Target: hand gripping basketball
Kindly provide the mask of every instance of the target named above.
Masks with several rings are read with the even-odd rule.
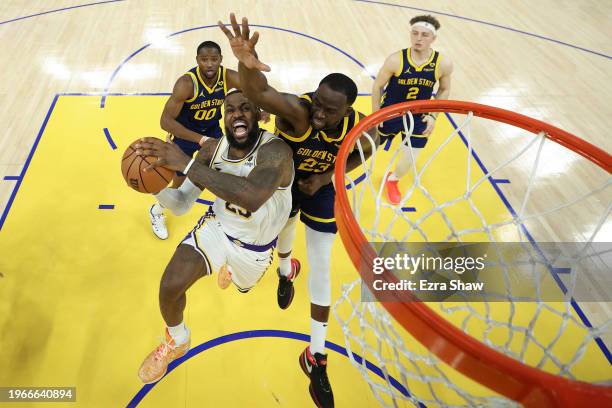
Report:
[[[145,167],[143,171],[147,172],[159,167],[164,167],[173,170],[180,171],[184,169],[191,159],[175,144],[170,142],[165,142],[159,139],[152,137],[141,138],[135,146],[137,155],[142,156],[152,156],[157,158],[157,160]]]
[[[255,49],[255,45],[257,44],[259,37],[259,33],[255,31],[252,37],[250,37],[250,31],[247,17],[242,17],[242,29],[238,24],[234,13],[230,13],[230,19],[234,35],[221,21],[217,21],[219,26],[229,40],[232,51],[236,58],[244,65],[248,68],[268,72],[271,70],[269,66],[259,61]]]
[[[152,165],[158,160],[157,154],[153,155],[146,155],[137,153],[137,145],[142,145],[142,139],[138,139],[130,144],[126,149],[122,157],[121,164],[121,170],[124,178],[128,186],[139,192],[156,194],[167,186],[172,180],[175,172],[167,168]],[[153,169],[153,171],[147,171],[144,169]]]

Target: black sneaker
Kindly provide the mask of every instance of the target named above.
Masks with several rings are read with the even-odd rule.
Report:
[[[277,269],[277,273],[279,277],[279,283],[277,291],[277,298],[278,304],[281,309],[287,309],[291,303],[294,296],[294,291],[293,282],[299,274],[301,267],[300,263],[296,258],[291,258],[291,271],[290,275],[286,277],[280,274],[280,268]]]
[[[316,353],[312,355],[308,346],[300,355],[299,360],[300,365],[305,374],[310,378],[310,385],[309,387],[310,395],[317,407],[322,408],[333,408],[334,404],[333,393],[326,373],[327,361],[327,355]]]

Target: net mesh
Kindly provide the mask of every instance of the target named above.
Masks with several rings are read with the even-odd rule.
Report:
[[[544,132],[534,135],[517,133],[516,127],[478,118],[471,112],[465,112],[457,126],[449,114],[448,135],[440,137],[438,130],[422,156],[415,160],[412,149],[406,146],[408,137],[376,150],[371,136],[364,132],[361,141],[370,144],[374,153],[366,161],[361,142],[355,143],[362,160],[361,167],[346,175],[346,187],[353,214],[368,241],[385,243],[400,242],[486,242],[492,257],[486,261],[487,268],[496,270],[495,289],[480,293],[478,299],[459,290],[441,302],[427,302],[428,306],[452,324],[489,347],[530,366],[570,379],[608,385],[612,384],[609,354],[612,326],[609,304],[595,294],[610,287],[611,249],[596,243],[611,241],[612,179],[606,171],[550,140]],[[351,361],[362,373],[377,400],[384,406],[515,406],[515,402],[506,399],[455,371],[417,341],[379,304],[359,280],[343,285],[341,298],[333,305],[333,311],[342,328]],[[384,198],[384,176],[395,167],[402,149],[411,156],[411,174],[399,205],[391,205]],[[490,135],[501,134],[514,135],[512,147],[496,150],[488,171],[475,151],[497,145]],[[559,167],[558,160],[570,164],[575,173],[588,178],[588,187],[563,176],[563,167]],[[409,111],[402,117],[405,133],[412,136],[415,118]],[[560,250],[554,245],[543,248],[542,242],[563,242],[573,242],[569,249]],[[578,295],[595,303],[585,313],[577,304]],[[515,242],[520,250],[508,254],[500,243]],[[389,247],[376,245],[377,255]],[[551,181],[557,186],[551,194]],[[595,274],[589,279],[583,279],[586,274]],[[529,278],[519,282],[516,276]],[[352,352],[364,358],[355,358]]]

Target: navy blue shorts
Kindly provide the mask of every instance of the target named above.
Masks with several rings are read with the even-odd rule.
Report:
[[[172,141],[186,154],[190,157],[193,157],[195,153],[199,151],[201,147],[198,143],[172,136]],[[206,136],[218,139],[223,135],[219,126],[217,128],[207,131]],[[176,173],[179,177],[183,177],[186,175],[179,171],[176,171]]]
[[[316,231],[336,234],[337,228],[335,221],[334,210],[335,190],[331,182],[322,187],[312,196],[308,196],[299,190],[297,182],[294,182],[292,188],[292,209],[290,215],[291,218],[300,212],[300,220],[306,225]]]
[[[380,145],[386,144],[388,140],[393,139],[397,133],[401,133],[403,140],[405,137],[405,130],[402,117],[398,117],[385,122],[377,128],[380,136]],[[425,130],[427,126],[426,123],[422,119],[424,115],[414,115],[414,123],[413,136],[410,137],[410,143],[413,148],[424,148],[429,138],[420,136]],[[409,125],[408,117],[407,119],[407,124]]]

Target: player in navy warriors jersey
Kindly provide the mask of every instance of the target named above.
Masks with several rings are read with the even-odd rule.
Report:
[[[450,60],[431,48],[431,44],[435,41],[440,24],[437,18],[427,15],[413,17],[410,21],[411,27],[411,47],[394,53],[387,58],[378,74],[372,89],[372,112],[376,111],[383,107],[407,101],[428,99],[432,97],[435,84],[439,83],[435,99],[448,99],[451,81],[452,65]],[[402,197],[398,185],[399,179],[408,173],[412,167],[412,158],[416,159],[417,155],[426,144],[429,136],[433,129],[437,113],[413,115],[414,121],[414,129],[409,144],[402,145],[395,170],[386,175],[385,183],[387,198],[391,204],[399,204]],[[382,144],[399,133],[405,138],[402,116],[383,123],[379,128],[380,139]]]
[[[193,156],[208,138],[218,139],[223,135],[219,123],[221,116],[221,109],[228,89],[239,87],[238,73],[221,65],[222,60],[221,47],[213,41],[204,41],[197,47],[196,66],[180,77],[176,82],[171,95],[166,103],[161,116],[160,123],[161,127],[169,133],[169,137],[189,156]],[[157,202],[150,208],[149,213],[153,232],[161,239],[166,239],[168,235],[162,206]],[[172,188],[179,188],[185,178],[184,174],[177,171],[173,179]]]
[[[297,215],[299,210],[301,221],[305,223],[307,255],[310,268],[308,280],[311,305],[310,311],[311,335],[310,345],[299,355],[300,366],[310,380],[309,390],[314,402],[320,407],[333,407],[334,402],[332,390],[327,374],[327,357],[325,353],[325,340],[331,300],[330,266],[332,245],[337,231],[334,216],[334,201],[335,191],[331,181],[339,147],[348,132],[362,116],[351,107],[357,96],[357,86],[349,77],[339,73],[333,73],[323,79],[314,93],[298,96],[279,92],[268,84],[266,77],[262,72],[271,70],[258,60],[254,48],[258,38],[258,32],[250,37],[247,18],[243,18],[241,29],[232,13],[230,17],[234,35],[219,21],[219,25],[228,38],[234,54],[239,61],[238,71],[245,95],[263,109],[276,115],[276,134],[292,147],[296,177],[292,190],[293,205],[291,215],[278,239],[279,265],[279,283],[277,298],[279,306],[284,309],[291,303],[294,291],[293,282],[300,269],[300,263],[290,257],[294,239]],[[347,172],[362,164],[357,148],[350,156],[347,162]],[[367,158],[371,153],[371,145],[363,136],[361,142]]]

